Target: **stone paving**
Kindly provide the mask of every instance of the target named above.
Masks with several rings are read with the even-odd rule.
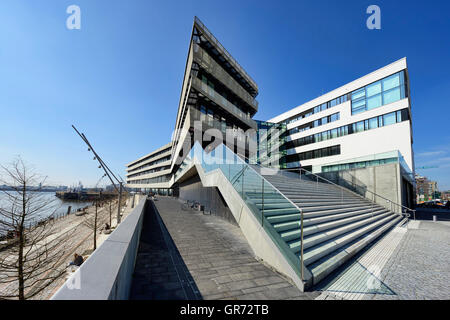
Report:
[[[257,260],[240,229],[226,221],[215,216],[205,215],[201,212],[185,211],[181,209],[181,204],[177,199],[161,197],[155,203],[158,214],[151,210],[147,214],[142,235],[131,292],[131,299],[216,299],[235,300],[296,299],[300,300],[313,299],[318,296],[320,292],[301,292],[286,278]]]
[[[363,253],[357,260],[336,273],[334,279],[328,284],[322,284],[324,292],[316,299],[353,299],[376,300],[414,300],[437,299],[450,299],[450,222],[410,221],[407,230],[398,242],[401,233],[390,232],[383,239]],[[361,290],[361,286],[355,290],[357,282],[366,283],[374,277],[373,270],[368,273],[367,268],[361,268],[359,262],[365,259],[383,268],[376,277],[380,282],[381,286],[375,290]],[[339,286],[340,279],[357,279],[352,283],[346,282],[346,288]],[[379,255],[388,252],[388,260],[385,255]]]
[[[450,299],[450,225],[437,222],[421,221],[417,229],[409,229],[402,241],[381,273],[381,277],[384,283],[390,287],[397,295],[387,296],[375,295],[369,298],[376,299],[418,299],[422,300],[435,299]]]

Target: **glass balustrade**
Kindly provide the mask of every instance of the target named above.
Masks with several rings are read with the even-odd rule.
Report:
[[[189,154],[185,159],[176,174],[176,179],[182,176],[187,167],[194,163],[201,166],[205,174],[209,174],[216,170],[222,174],[234,188],[277,247],[298,275],[300,278],[300,260],[298,256],[293,253],[289,246],[275,229],[270,221],[270,217],[286,214],[297,214],[300,222],[301,214],[299,208],[290,201],[262,176],[260,170],[264,170],[264,168],[252,166],[247,163],[223,144],[221,144],[209,152],[203,149],[197,141]]]

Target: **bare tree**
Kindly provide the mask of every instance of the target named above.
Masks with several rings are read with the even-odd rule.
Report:
[[[113,204],[117,201],[113,198],[110,198],[108,202],[109,208],[109,226],[112,227],[112,217],[113,211],[115,207],[115,204],[113,207]]]
[[[99,202],[97,199],[95,202],[95,210],[93,216],[90,215],[86,217],[83,223],[84,225],[85,226],[93,231],[93,250],[96,250],[97,246],[97,232],[100,229],[98,221],[98,212]]]
[[[0,191],[2,196],[0,204],[0,234],[3,238],[4,246],[0,248],[0,299],[12,299],[17,298],[21,300],[32,298],[43,290],[55,280],[65,273],[65,269],[58,268],[63,264],[66,253],[66,242],[71,233],[66,230],[63,234],[56,229],[53,217],[57,208],[54,201],[43,193],[31,188],[44,185],[46,178],[42,178],[19,157],[8,166],[0,166],[1,171],[0,184],[8,185],[9,189]]]

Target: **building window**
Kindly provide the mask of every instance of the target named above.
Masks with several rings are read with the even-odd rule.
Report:
[[[359,132],[361,132],[397,123],[404,121],[409,121],[409,114],[408,109],[403,109],[398,111],[389,113],[381,116],[375,117],[340,127],[297,139],[287,142],[286,148],[288,149],[336,138]]]
[[[396,123],[396,113],[392,112],[394,113],[391,113],[383,115],[383,126],[391,125],[392,124]]]
[[[404,70],[395,74],[366,86],[353,92],[351,96],[352,100],[351,109],[352,107],[352,115],[377,108],[400,100],[406,97],[406,91],[404,79]]]

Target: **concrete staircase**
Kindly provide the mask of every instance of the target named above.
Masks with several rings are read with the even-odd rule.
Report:
[[[313,181],[305,177],[299,178],[287,177],[282,174],[268,175],[263,174],[264,178],[303,211],[304,215],[304,265],[312,273],[312,279],[307,279],[310,286],[318,283],[333,271],[382,234],[403,220],[402,216],[355,194],[331,184]],[[265,195],[263,200],[260,192],[246,192],[246,196],[262,211],[266,219],[273,227],[295,255],[300,256],[301,246],[300,215],[298,211],[291,207],[287,207],[286,202],[277,196]]]
[[[217,187],[256,255],[280,272],[291,278],[302,291],[315,285],[385,232],[404,220],[402,215],[393,212],[354,193],[349,190],[321,180],[314,181],[307,177],[294,174],[248,164],[223,145],[216,147],[220,152],[205,152],[200,145],[196,144],[176,175],[180,179],[192,176],[197,171],[204,187]],[[303,212],[303,261],[306,269],[302,276],[300,259],[301,253],[301,212]],[[234,161],[223,161],[225,157]],[[307,174],[315,179],[319,177]]]

